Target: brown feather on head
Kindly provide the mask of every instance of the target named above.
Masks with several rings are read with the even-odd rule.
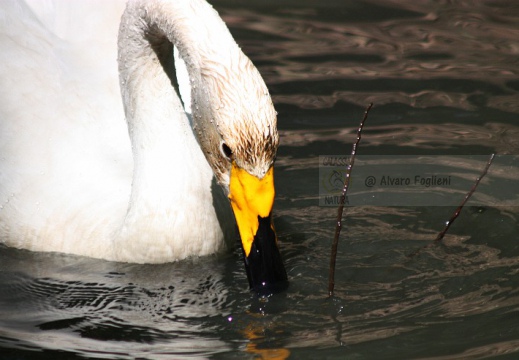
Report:
[[[234,58],[239,60],[226,65],[214,60],[204,62],[204,67],[200,69],[200,81],[205,86],[198,88],[193,88],[193,117],[197,136],[206,157],[213,168],[218,181],[224,188],[228,188],[228,181],[231,165],[230,160],[222,150],[223,143],[232,153],[232,159],[237,165],[258,178],[262,178],[273,164],[276,155],[279,139],[276,114],[267,88],[261,76],[250,60],[240,51]]]

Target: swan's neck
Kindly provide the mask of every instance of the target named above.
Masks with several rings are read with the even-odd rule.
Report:
[[[186,63],[193,90],[193,105],[198,108],[197,98],[203,101],[219,101],[209,91],[214,87],[208,84],[204,72],[208,71],[215,72],[225,72],[242,53],[223,22],[212,7],[203,0],[152,1],[148,0],[136,0],[129,3],[121,21],[119,37],[119,68],[123,100],[132,144],[136,171],[134,178],[134,185],[155,183],[163,194],[176,176],[175,171],[194,165],[186,152],[196,144],[181,102],[173,87],[166,71],[173,60],[173,45],[177,47],[182,58]],[[139,191],[149,190],[149,186],[136,186]],[[200,103],[200,107],[209,109],[209,105]],[[178,134],[187,135],[179,138]],[[202,121],[210,121],[206,117]]]
[[[196,143],[180,100],[176,94],[157,54],[144,38],[139,41],[120,41],[119,68],[122,93],[128,127],[131,140],[134,160],[134,172],[132,186],[132,204],[138,204],[145,199],[151,203],[158,204],[173,201],[177,192],[175,186],[183,176],[179,171],[190,171],[189,162],[197,159],[189,159],[195,149]],[[124,35],[121,31],[120,38],[125,37],[143,36],[143,34],[128,33]],[[136,33],[138,28],[131,28]],[[164,49],[169,44],[163,43]]]
[[[228,76],[228,69],[232,68],[238,62],[248,61],[239,48],[222,19],[218,15],[216,11],[204,0],[134,0],[129,3],[121,21],[121,27],[119,37],[119,48],[122,52],[119,57],[121,73],[132,72],[132,69],[121,68],[121,62],[126,63],[131,60],[136,66],[142,61],[150,63],[151,59],[163,61],[172,55],[171,44],[178,48],[181,57],[186,63],[192,84],[204,84],[206,72],[221,72]],[[141,52],[136,59],[134,54],[137,49]]]
[[[207,201],[211,201],[211,184],[212,172],[197,143],[181,102],[166,71],[173,55],[173,44],[177,47],[187,65],[190,76],[197,76],[205,59],[196,38],[208,36],[218,46],[222,39],[215,39],[209,30],[215,24],[197,23],[199,16],[193,12],[215,11],[205,3],[194,0],[186,1],[178,0],[172,3],[159,1],[130,1],[121,21],[119,37],[119,69],[122,93],[134,157],[134,171],[130,204],[122,233],[152,233],[156,230],[164,231],[163,224],[170,223],[172,232],[179,219],[190,215],[185,214],[186,209],[179,208],[179,204],[185,204],[188,199],[203,211]],[[215,33],[222,36],[217,25]],[[180,234],[167,234],[171,236],[183,236]],[[206,18],[214,22],[212,15]],[[224,26],[224,38],[228,31]],[[158,229],[152,229],[155,222]],[[146,224],[138,224],[139,220]]]

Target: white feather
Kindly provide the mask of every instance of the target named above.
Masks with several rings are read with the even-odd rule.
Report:
[[[38,0],[18,2],[8,0],[3,2],[0,14],[0,168],[0,241],[10,246],[40,251],[56,251],[120,261],[157,263],[213,253],[225,247],[224,239],[233,240],[234,223],[228,203],[215,184],[213,173],[195,138],[179,99],[173,89],[154,67],[137,69],[139,89],[121,100],[117,67],[117,33],[124,4],[120,1],[98,1]],[[200,25],[200,45],[207,45],[202,34],[220,31],[221,20],[207,3],[194,0],[174,2],[177,8],[202,7],[198,14],[208,18],[190,19]],[[179,79],[183,99],[189,104],[186,80],[185,65]],[[230,55],[218,51],[219,42],[212,46],[216,62]],[[122,102],[127,108],[136,113],[127,126]],[[204,59],[196,53],[190,53],[190,61]],[[177,26],[175,36],[183,38],[182,26]],[[147,6],[163,6],[161,1],[149,1]],[[130,84],[122,83],[123,95]],[[195,45],[182,51],[197,51]],[[167,14],[173,22],[175,14]],[[224,48],[236,45],[225,43]]]
[[[190,115],[192,114],[191,107],[191,89],[189,77],[186,64],[184,60],[180,56],[178,49],[174,46],[174,57],[176,73],[178,83],[179,87],[179,90],[184,107],[187,114]]]

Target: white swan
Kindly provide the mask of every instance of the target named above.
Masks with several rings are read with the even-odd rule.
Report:
[[[18,2],[7,0],[0,11],[0,182],[0,241],[9,246],[38,251],[55,251],[125,262],[158,263],[214,253],[225,248],[225,242],[234,239],[234,213],[242,243],[251,288],[286,280],[270,218],[274,198],[273,163],[278,144],[275,113],[268,90],[257,70],[239,48],[215,10],[203,0],[138,0],[129,2],[124,12],[121,2],[84,2],[29,0]],[[187,72],[177,63],[182,92],[187,86],[182,79],[189,77],[193,128],[173,85],[173,44],[186,66]]]

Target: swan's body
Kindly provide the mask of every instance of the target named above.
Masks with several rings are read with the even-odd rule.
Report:
[[[131,148],[124,120],[124,115],[114,62],[117,56],[115,42],[119,22],[114,22],[124,9],[124,3],[114,4],[106,13],[100,12],[102,17],[97,24],[84,25],[73,20],[73,16],[83,17],[101,4],[83,2],[77,10],[71,2],[45,2],[19,3],[7,1],[0,12],[0,61],[4,64],[0,69],[0,224],[0,235],[3,242],[11,246],[39,251],[59,251],[97,257],[113,258],[107,239],[124,217],[126,204],[131,190],[132,169]],[[94,44],[99,47],[99,51],[90,51]]]
[[[253,237],[259,220],[270,216],[271,200],[250,205],[257,192],[273,199],[271,169],[277,146],[276,118],[268,92],[258,72],[243,54],[214,10],[202,0],[150,1],[130,1],[119,25],[125,4],[110,2],[33,1],[20,3],[7,0],[0,12],[0,180],[0,241],[10,246],[39,251],[56,251],[126,262],[156,263],[178,260],[188,256],[210,254],[225,248],[225,241],[232,241],[235,225],[230,206],[224,195],[228,195],[237,218],[245,253],[249,255]],[[166,72],[172,57],[172,43],[177,47],[189,73],[196,139],[183,106]],[[254,184],[254,195],[237,195],[228,189]],[[228,160],[222,150],[222,142],[233,154]],[[265,182],[269,191],[262,191]]]

